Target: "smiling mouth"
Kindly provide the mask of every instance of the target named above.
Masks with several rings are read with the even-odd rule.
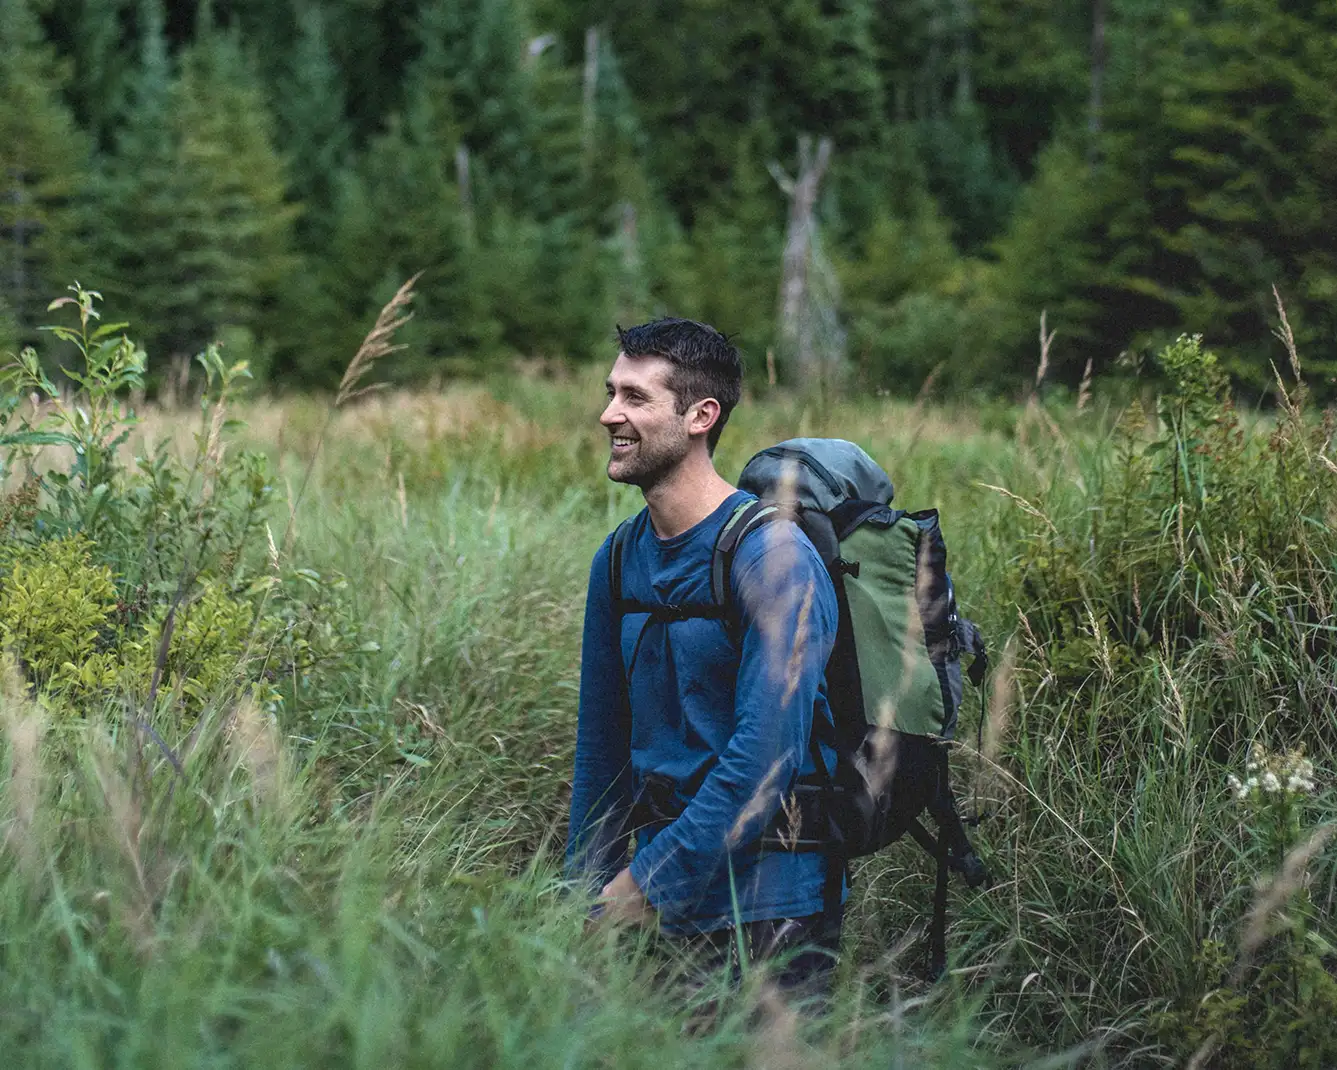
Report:
[[[612,436],[611,441],[611,448],[614,453],[624,452],[635,446],[638,440],[622,436]]]

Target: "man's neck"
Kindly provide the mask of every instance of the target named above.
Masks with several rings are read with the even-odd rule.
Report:
[[[682,533],[706,518],[736,489],[718,474],[708,456],[697,459],[689,458],[663,480],[644,491],[653,529],[658,538],[667,539]]]

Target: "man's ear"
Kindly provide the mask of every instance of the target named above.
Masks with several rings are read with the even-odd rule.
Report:
[[[719,401],[713,398],[706,398],[695,403],[689,413],[688,422],[688,434],[694,436],[705,436],[718,421],[721,411]]]

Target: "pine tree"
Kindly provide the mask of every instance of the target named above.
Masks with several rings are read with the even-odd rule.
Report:
[[[199,41],[182,55],[179,75],[173,80],[166,52],[161,6],[154,0],[143,0],[143,53],[131,120],[106,165],[96,201],[105,286],[147,340],[163,355],[188,355],[212,340],[226,326],[257,336],[272,334],[280,287],[293,268],[291,234],[296,208],[285,201],[285,174],[272,145],[271,123],[263,96],[233,34],[206,27]]]
[[[770,115],[784,145],[801,133],[831,137],[835,152],[842,157],[879,144],[883,133],[884,89],[877,70],[877,49],[874,38],[877,4],[872,0],[792,0],[776,7],[773,32],[777,50],[769,73],[772,84]]]
[[[465,217],[461,211],[456,172],[455,139],[449,136],[452,123],[446,101],[422,93],[406,116],[393,116],[385,133],[375,139],[354,169],[342,177],[337,201],[336,226],[324,275],[327,291],[350,318],[343,348],[305,352],[301,357],[303,372],[321,382],[337,376],[347,358],[347,346],[356,344],[356,334],[402,281],[417,272],[424,273],[416,288],[413,318],[402,335],[412,346],[395,368],[403,376],[419,375],[462,353],[490,352],[495,348],[497,329],[484,304],[482,272],[473,273]]]
[[[884,205],[840,263],[841,284],[850,331],[851,358],[858,377],[867,386],[885,388],[901,394],[915,394],[931,374],[941,382],[954,376],[958,356],[969,350],[965,328],[967,315],[962,292],[969,283],[969,263],[959,256],[951,239],[951,226],[930,194],[909,124],[901,124],[893,133],[880,179],[885,193]]]
[[[328,15],[327,29],[333,57],[349,89],[347,108],[355,147],[364,148],[384,130],[389,116],[403,112],[406,105],[406,71],[411,69],[422,48],[416,25],[425,0],[331,0],[320,4]],[[258,19],[263,19],[273,0],[249,0],[255,7]]]
[[[757,358],[775,343],[776,292],[780,279],[787,201],[767,171],[753,139],[746,138],[739,144],[730,181],[718,198],[700,212],[693,233],[694,266],[701,281],[697,309],[701,317],[736,337],[742,349]]]
[[[60,98],[61,73],[52,53],[42,39],[40,27],[26,0],[0,0],[0,300],[27,339],[47,301],[70,281],[67,277],[75,259],[73,199],[81,187],[86,161],[85,142]]]
[[[1233,374],[1251,385],[1266,390],[1272,378],[1268,359],[1277,356],[1267,330],[1274,320],[1273,284],[1286,295],[1297,338],[1314,368],[1337,369],[1337,180],[1337,4],[1323,0],[1281,6],[1261,0],[1227,0],[1213,19],[1179,17],[1184,52],[1163,57],[1164,121],[1175,146],[1161,163],[1157,212],[1164,254],[1182,270],[1160,281],[1188,327],[1209,335],[1216,344],[1233,351],[1227,361]]]
[[[127,123],[115,138],[115,150],[101,158],[88,203],[90,244],[94,255],[92,281],[103,292],[119,316],[131,320],[140,338],[150,338],[161,326],[156,315],[157,301],[173,286],[176,252],[187,240],[177,226],[177,168],[170,122],[172,74],[164,28],[164,14],[160,0],[140,0],[136,18],[140,47],[139,65],[130,89]]]
[[[299,35],[286,72],[280,77],[275,114],[288,161],[293,195],[306,206],[297,228],[305,246],[315,250],[328,242],[333,226],[332,214],[338,173],[346,166],[351,143],[351,130],[346,120],[344,84],[328,44],[326,17],[320,5],[307,2],[298,13]]]
[[[133,48],[127,47],[126,31],[134,8],[134,0],[74,0],[70,3],[52,6],[47,17],[52,26],[53,38],[63,42],[71,68],[66,94],[77,121],[98,148],[109,147],[114,131],[124,120],[135,69]]]
[[[416,28],[422,53],[411,71],[408,84],[408,108],[421,107],[421,98],[430,95],[445,107],[473,161],[473,186],[476,198],[486,207],[494,196],[513,204],[522,201],[526,191],[525,178],[534,161],[529,137],[530,103],[524,27],[516,0],[429,0],[422,8]]]
[[[1090,0],[974,0],[973,42],[977,54],[974,65],[975,98],[983,111],[990,141],[1000,146],[1010,167],[1029,178],[1041,150],[1063,126],[1079,122],[1089,96]]]
[[[1021,193],[1008,227],[992,248],[997,260],[989,265],[988,300],[977,320],[979,347],[966,381],[1000,384],[1016,378],[1018,369],[1031,369],[1037,357],[1037,326],[1043,313],[1057,340],[1051,351],[1048,379],[1076,384],[1089,358],[1104,372],[1127,340],[1116,335],[1121,328],[1108,322],[1101,298],[1111,279],[1110,260],[1101,255],[1106,211],[1105,193],[1095,183],[1093,169],[1079,141],[1073,143],[1055,142],[1040,155],[1034,179]]]

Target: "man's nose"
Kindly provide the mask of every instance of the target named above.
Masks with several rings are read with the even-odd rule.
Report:
[[[600,423],[606,427],[612,427],[624,422],[624,417],[621,412],[621,407],[615,396],[609,399],[608,403],[600,417]]]

